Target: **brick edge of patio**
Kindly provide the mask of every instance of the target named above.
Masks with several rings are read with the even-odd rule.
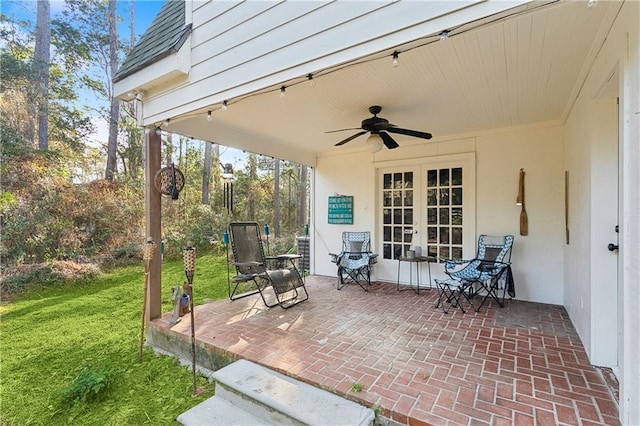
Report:
[[[147,328],[147,338],[146,345],[173,355],[190,363],[192,358],[191,340],[190,336],[171,329],[174,325],[169,322],[170,315],[166,314],[160,318],[151,321]],[[372,406],[368,402],[333,388],[305,379],[289,372],[259,362],[255,360],[249,360],[265,367],[342,397],[372,409],[376,412],[376,424],[384,424],[390,426],[400,426],[404,425],[419,426],[432,426],[431,424],[381,407]],[[206,370],[215,371],[243,358],[236,354],[213,345],[204,341],[198,340],[196,335],[196,354],[197,366]]]

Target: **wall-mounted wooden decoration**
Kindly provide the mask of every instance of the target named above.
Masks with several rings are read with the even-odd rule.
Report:
[[[570,244],[569,220],[569,171],[565,171],[565,227],[565,231],[566,245]]]
[[[525,206],[525,182],[524,184],[525,177],[525,173],[523,169],[520,169],[519,182],[519,187],[516,205],[521,205],[520,224],[520,236],[528,236],[528,218]]]

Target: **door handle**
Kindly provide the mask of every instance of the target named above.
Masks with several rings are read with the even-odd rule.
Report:
[[[613,252],[614,251],[619,249],[619,245],[613,244],[614,243],[609,243],[607,247],[609,251]]]

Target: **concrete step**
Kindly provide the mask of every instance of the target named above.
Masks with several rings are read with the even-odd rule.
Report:
[[[215,396],[206,400],[178,416],[176,420],[181,424],[186,426],[232,425],[237,426],[248,426],[267,425],[267,424],[243,410],[223,399]]]
[[[376,415],[373,410],[331,393],[245,360],[239,360],[213,373],[213,377],[216,381],[216,394],[212,399],[222,399],[245,412],[249,415],[260,420],[263,424],[280,425],[372,425]],[[206,404],[208,400],[183,414],[198,412],[201,405],[203,414],[210,410]],[[211,421],[213,422],[181,423],[186,426],[212,424],[242,424],[235,422],[227,423]],[[198,421],[204,417],[198,416]]]

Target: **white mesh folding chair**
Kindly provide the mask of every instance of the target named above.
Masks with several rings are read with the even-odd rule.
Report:
[[[498,236],[490,236],[482,234],[479,238],[476,258],[469,260],[461,260],[443,259],[444,266],[448,279],[435,281],[439,291],[439,297],[435,307],[442,306],[446,314],[450,306],[459,307],[464,312],[463,301],[467,301],[473,310],[478,312],[489,297],[494,300],[503,308],[506,292],[514,298],[515,294],[510,266],[511,252],[514,239],[514,235]],[[476,307],[471,299],[477,295],[482,296],[482,302]],[[503,291],[501,299],[499,295],[499,290]]]
[[[347,283],[356,283],[367,292],[371,282],[371,266],[377,262],[377,254],[372,253],[370,249],[370,232],[342,232],[342,250],[340,254],[329,253],[332,262],[337,264],[338,268],[338,290],[342,289]]]

